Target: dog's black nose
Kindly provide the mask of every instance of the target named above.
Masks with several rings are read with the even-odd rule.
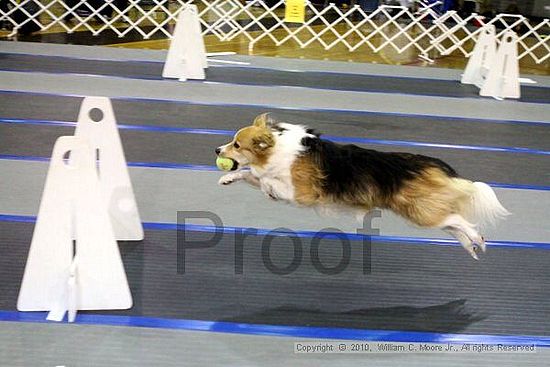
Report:
[[[217,155],[219,155],[221,151],[222,150],[218,147],[218,149],[217,147],[215,151]]]

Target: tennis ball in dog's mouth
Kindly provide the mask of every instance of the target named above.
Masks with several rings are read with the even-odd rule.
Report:
[[[228,158],[217,157],[216,161],[216,165],[219,169],[224,171],[228,171],[236,169],[237,165],[237,162],[232,159]]]

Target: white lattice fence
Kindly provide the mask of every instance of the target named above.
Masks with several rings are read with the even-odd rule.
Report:
[[[88,30],[94,35],[98,35],[102,32],[110,30],[120,37],[124,37],[131,31],[136,31],[146,40],[159,31],[169,38],[171,35],[166,24],[175,22],[180,6],[191,1],[145,1],[131,0],[127,1],[127,6],[123,7],[117,6],[114,1],[99,1],[99,6],[94,7],[91,2],[82,0],[78,1],[73,1],[74,5],[62,0],[24,0],[20,1],[14,0],[4,0],[9,4],[8,9],[0,9],[0,20],[10,23],[14,28],[9,36],[15,35],[18,29],[30,23],[38,24],[43,32],[56,27],[68,33],[72,33],[78,30]],[[71,17],[71,21],[64,20]]]
[[[228,41],[243,36],[248,42],[250,51],[259,41],[269,41],[278,46],[293,41],[303,48],[317,42],[327,51],[337,46],[343,46],[351,52],[368,49],[375,53],[389,48],[399,53],[413,49],[420,55],[459,53],[469,57],[473,43],[481,31],[480,25],[485,24],[484,18],[475,14],[463,19],[454,10],[440,15],[436,10],[437,3],[429,5],[426,0],[418,1],[421,10],[417,11],[398,6],[381,6],[371,13],[365,12],[357,5],[345,10],[340,9],[333,4],[319,7],[308,2],[306,6],[306,22],[302,24],[284,23],[284,0],[270,7],[261,1],[243,3],[239,0],[197,0],[204,34],[216,37],[221,41]],[[43,31],[52,30],[70,33],[80,30],[89,30],[94,36],[106,31],[112,31],[119,37],[125,37],[130,32],[137,32],[144,40],[159,33],[163,36],[171,37],[171,29],[182,6],[194,1],[190,0],[150,1],[131,0],[124,2],[112,1],[96,1],[99,5],[95,8],[89,1],[37,0],[4,0],[9,6],[0,6],[0,20],[13,26],[12,36],[24,25],[35,24]],[[496,25],[500,35],[511,29],[518,33],[520,46],[519,59],[529,57],[539,64],[550,58],[550,23],[547,18],[537,24],[532,24],[522,15],[501,15],[485,22]]]
[[[550,23],[548,19],[545,19],[538,24],[532,25],[527,18],[520,15],[504,14],[500,14],[494,18],[486,22],[482,16],[474,14],[465,19],[460,18],[454,11],[449,11],[433,22],[441,28],[441,34],[433,40],[432,47],[436,49],[444,56],[458,50],[465,56],[470,56],[471,52],[465,49],[465,45],[475,42],[482,29],[481,27],[473,28],[465,26],[470,22],[474,21],[481,25],[491,24],[495,25],[497,31],[497,41],[499,44],[503,34],[510,30],[515,31],[518,35],[518,40],[519,50],[518,59],[530,56],[535,62],[539,64],[547,60],[550,56],[550,38],[549,31]]]

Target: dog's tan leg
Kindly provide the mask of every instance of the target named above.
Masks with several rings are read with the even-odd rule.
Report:
[[[255,187],[259,188],[260,186],[260,182],[258,178],[249,172],[249,174],[245,175],[243,178],[246,182]]]

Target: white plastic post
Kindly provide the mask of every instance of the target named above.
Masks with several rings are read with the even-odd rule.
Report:
[[[520,98],[521,93],[520,88],[519,70],[517,44],[517,36],[515,32],[511,31],[506,31],[502,37],[501,43],[498,50],[494,61],[490,69],[487,77],[480,91],[480,96],[488,96],[499,99],[506,98]]]
[[[196,5],[184,5],[179,15],[162,74],[163,78],[175,78],[184,81],[187,79],[194,79],[205,80],[205,75],[204,70],[207,66],[206,52],[203,38],[201,32],[201,27],[198,12]]]
[[[193,28],[193,39],[197,49],[197,57],[200,61],[201,65],[204,70],[208,68],[207,54],[204,42],[204,39],[202,35],[202,30],[198,8],[196,5],[189,4],[188,6],[192,14],[192,18],[193,20],[192,24]]]
[[[144,239],[144,234],[133,189],[129,175],[127,165],[112,106],[110,100],[105,97],[86,97],[82,103],[74,136],[84,138],[96,154],[98,167],[97,168],[102,196],[107,206],[116,240],[140,240]]]
[[[66,136],[58,139],[54,147],[19,295],[17,305],[19,311],[49,311],[48,320],[61,321],[67,311],[69,315],[69,323],[75,320],[77,310],[125,309],[132,307],[132,299],[117,243],[115,239],[106,205],[103,200],[99,181],[97,175],[94,151],[83,138]],[[63,159],[68,152],[71,160]]]
[[[486,25],[481,30],[472,54],[469,59],[467,66],[461,80],[461,84],[473,84],[480,88],[481,88],[488,73],[495,59],[496,53],[496,31],[494,25]]]

